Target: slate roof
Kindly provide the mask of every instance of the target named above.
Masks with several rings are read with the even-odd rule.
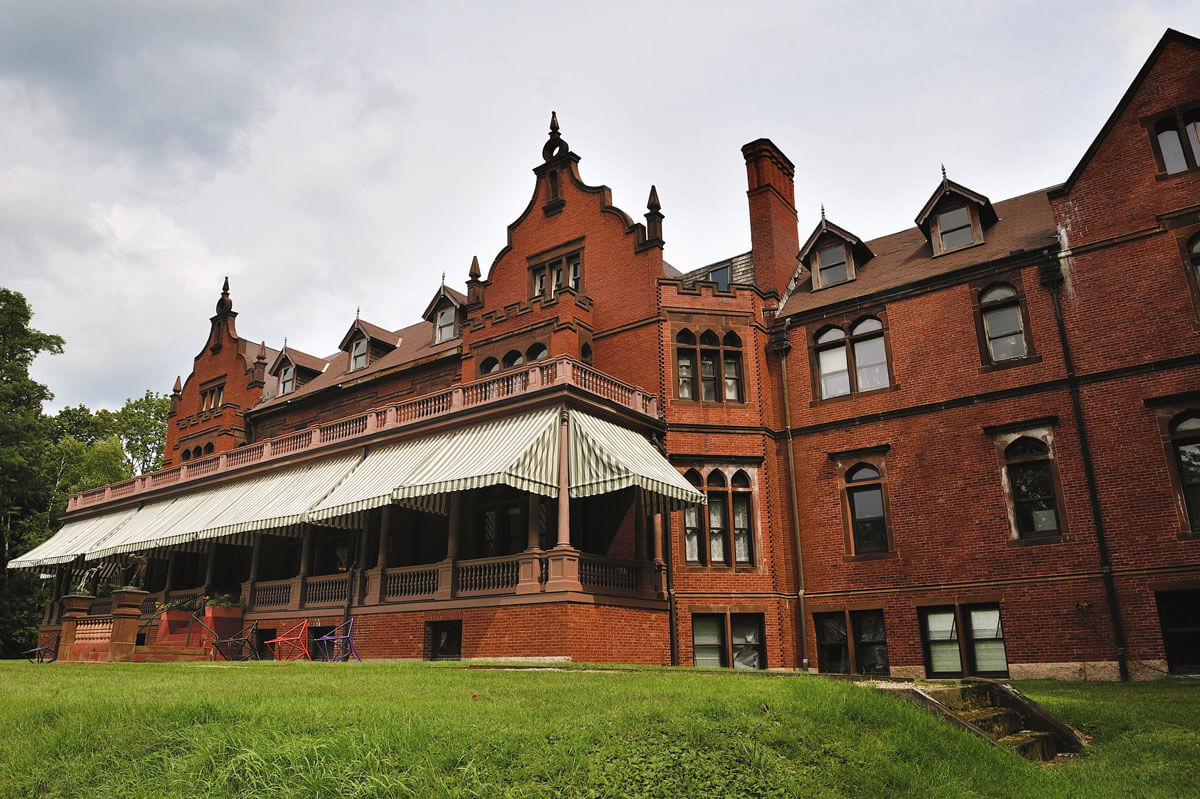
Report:
[[[856,267],[856,279],[813,292],[811,274],[806,270],[778,315],[784,316],[808,312],[830,305],[904,285],[1024,251],[1037,251],[1057,244],[1056,227],[1046,188],[993,204],[999,220],[984,232],[984,243],[934,257],[929,243],[919,228],[915,227],[866,242],[875,257]]]

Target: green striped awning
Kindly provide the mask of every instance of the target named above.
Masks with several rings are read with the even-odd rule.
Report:
[[[99,545],[117,531],[138,512],[134,507],[123,510],[85,519],[67,522],[57,533],[27,553],[10,561],[7,567],[13,569],[36,569],[70,562],[93,547]]]
[[[582,412],[571,411],[569,422],[569,492],[572,499],[613,492],[637,485],[644,491],[649,513],[672,512],[691,505],[705,504],[705,495],[695,488],[640,434]]]
[[[115,533],[86,552],[86,560],[97,560],[108,556],[165,547],[187,548],[199,543],[260,530],[270,530],[275,533],[298,531],[305,512],[316,504],[349,473],[360,460],[359,456],[344,456],[257,476],[147,504]]]

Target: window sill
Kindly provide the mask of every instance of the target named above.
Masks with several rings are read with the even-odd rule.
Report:
[[[1009,538],[1008,543],[1008,547],[1019,547],[1049,545],[1065,543],[1068,541],[1066,534],[1058,534],[1054,535],[1028,535],[1024,537],[1014,538]]]
[[[1042,357],[1036,354],[1032,354],[1022,358],[1014,358],[992,363],[984,363],[979,370],[979,374],[984,374],[1024,366],[1040,363],[1042,362]]]
[[[982,246],[985,242],[985,241],[980,240],[948,249],[944,249],[933,253],[933,257],[935,258],[956,253],[976,247]]]
[[[843,562],[863,562],[867,561],[895,559],[899,557],[898,552],[893,550],[882,552],[877,552],[858,554],[845,554],[842,559]]]
[[[744,408],[749,407],[750,403],[743,401],[723,400],[701,400],[690,398],[682,398],[676,397],[671,400],[673,404],[679,404],[687,406],[709,406],[718,407],[729,406],[739,408]]]
[[[549,202],[543,205],[542,209],[546,217],[555,215],[561,212],[565,206],[565,200],[560,198]]]
[[[1155,178],[1156,182],[1162,182],[1188,175],[1194,175],[1200,172],[1200,168],[1194,167],[1190,167],[1190,168],[1176,172],[1170,173],[1163,171],[1158,173]]]
[[[707,565],[702,563],[692,562],[686,562],[683,568],[684,573],[690,574],[711,573],[730,574],[728,573],[749,574],[759,573],[758,565],[753,564],[739,564],[732,566],[725,564]]]
[[[1183,541],[1200,542],[1200,531],[1194,530],[1182,529],[1177,536],[1178,540]]]
[[[840,395],[835,397],[814,399],[809,404],[809,408],[830,404],[837,403],[891,391],[898,391],[901,387],[898,383],[894,383],[887,386],[869,390]]]

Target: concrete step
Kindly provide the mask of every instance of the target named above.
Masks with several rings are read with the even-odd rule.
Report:
[[[1053,735],[1048,732],[1022,730],[1015,733],[998,738],[997,743],[1011,749],[1027,759],[1040,762],[1052,760],[1057,754],[1057,748]]]
[[[991,706],[991,696],[987,687],[980,685],[961,685],[956,686],[924,688],[924,693],[945,706],[955,711],[974,710]]]
[[[963,719],[981,729],[991,737],[997,739],[1018,732],[1022,726],[1022,720],[1019,714],[1013,710],[1005,708],[988,707],[969,710],[958,711],[958,715]]]
[[[165,645],[136,646],[131,656],[131,662],[165,662],[188,661],[206,661],[210,659],[210,653],[207,647],[192,646],[188,647],[165,644]]]

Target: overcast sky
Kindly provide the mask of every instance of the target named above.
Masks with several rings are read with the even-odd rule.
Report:
[[[795,162],[801,238],[815,225],[822,202],[832,220],[867,239],[909,227],[946,166],[951,177],[996,201],[1064,181],[1167,26],[1200,36],[1200,2],[851,3],[809,2],[550,3],[252,2],[0,2],[0,284],[23,292],[34,308],[36,328],[66,337],[64,354],[39,358],[32,371],[57,395],[49,410],[76,404],[111,408],[149,388],[166,393],[203,345],[223,277],[229,275],[240,335],[321,355],[332,353],[361,305],[363,319],[394,329],[416,321],[441,279],[461,289],[474,254],[487,269],[529,197],[552,109],[588,183],[609,185],[617,205],[639,220],[652,182],[663,203],[666,260],[685,271],[750,249],[741,144],[768,136]]]

